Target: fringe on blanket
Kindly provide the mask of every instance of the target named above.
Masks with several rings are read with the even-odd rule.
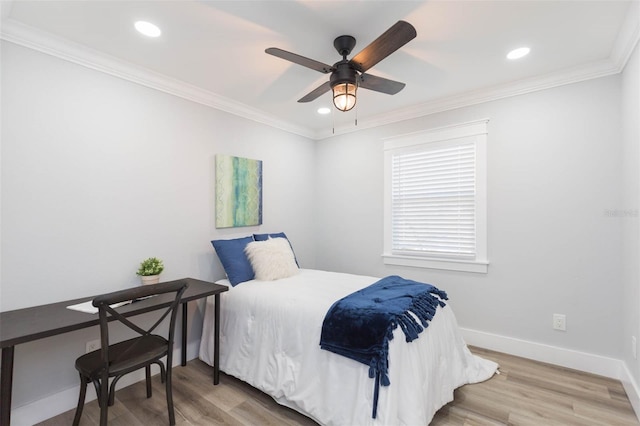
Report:
[[[369,377],[375,379],[372,417],[377,418],[377,406],[380,386],[389,386],[388,367],[389,341],[393,339],[393,331],[400,325],[407,342],[414,341],[427,326],[436,313],[438,306],[445,307],[443,300],[448,300],[446,293],[429,284],[404,279],[398,276],[389,276],[336,302],[329,310],[324,321],[320,345],[322,349],[328,350],[355,360],[369,366]]]
[[[390,386],[390,381],[388,375],[388,361],[389,341],[393,339],[393,332],[399,325],[405,335],[406,342],[411,342],[419,337],[419,334],[427,327],[434,316],[438,306],[443,307],[446,305],[442,300],[448,300],[446,293],[433,287],[433,289],[418,296],[413,298],[413,303],[405,312],[399,315],[390,322],[383,345],[383,349],[379,351],[376,357],[372,358],[369,368],[369,377],[375,379],[374,390],[372,418],[376,419],[379,393],[380,386]],[[416,320],[416,316],[420,320],[420,325]],[[415,316],[411,315],[412,312]]]

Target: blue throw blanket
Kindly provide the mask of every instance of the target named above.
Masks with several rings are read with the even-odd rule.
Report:
[[[389,341],[393,339],[393,332],[399,324],[405,335],[407,343],[416,339],[436,313],[437,306],[446,306],[442,300],[447,300],[446,293],[429,284],[425,284],[395,276],[389,276],[367,287],[349,295],[335,302],[326,314],[323,324],[320,344],[321,348],[347,357],[369,366],[369,378],[375,378],[373,409],[372,417],[376,419],[379,386],[389,386],[388,369],[388,359]],[[410,312],[416,315],[420,323],[412,316]]]

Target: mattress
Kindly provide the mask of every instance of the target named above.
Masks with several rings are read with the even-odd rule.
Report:
[[[389,345],[389,370],[390,386],[380,388],[377,419],[372,418],[374,380],[368,377],[368,366],[319,348],[323,317],[335,301],[378,280],[374,277],[305,269],[301,269],[299,275],[274,281],[248,281],[240,284],[221,295],[220,370],[244,381],[270,395],[279,403],[294,409],[325,425],[427,425],[438,409],[453,399],[453,391],[461,385],[483,381],[491,377],[497,370],[497,364],[474,355],[469,351],[458,329],[455,317],[449,305],[438,309],[437,313],[417,340],[407,344],[399,327]],[[209,299],[206,307],[200,351],[200,360],[213,365],[213,299]],[[217,283],[228,284],[225,279]]]

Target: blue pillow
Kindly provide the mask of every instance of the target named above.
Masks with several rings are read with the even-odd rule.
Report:
[[[281,233],[261,234],[253,234],[253,237],[255,241],[264,241],[269,239],[269,237],[274,238],[283,238],[288,239],[285,233],[283,232],[279,232]]]
[[[299,264],[296,257],[295,258],[295,253],[292,246],[285,233],[283,232],[279,232],[281,233],[261,234],[253,234],[253,238],[257,241],[264,241],[269,239],[270,238],[284,238],[288,241],[292,251],[294,254],[295,261],[299,268]]]
[[[246,237],[228,240],[215,240],[211,241],[224,268],[227,276],[232,286],[234,286],[240,283],[254,279],[254,272],[250,263],[244,251],[247,244],[254,241],[253,236]]]

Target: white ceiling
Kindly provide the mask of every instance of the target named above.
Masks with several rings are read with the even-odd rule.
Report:
[[[2,1],[2,38],[240,115],[316,139],[331,135],[334,125],[337,133],[354,130],[354,117],[358,115],[358,129],[472,103],[619,72],[638,39],[638,0],[624,1],[455,1],[190,1],[115,1],[111,0],[37,1]],[[357,111],[319,116],[316,111],[321,106],[331,106],[330,92],[305,105],[296,101],[327,80],[328,76],[264,53],[265,48],[278,47],[331,65],[341,59],[333,47],[334,38],[345,33],[358,39],[352,54],[356,54],[398,20],[406,20],[418,30],[416,38],[371,69],[369,73],[406,83],[405,89],[393,96],[359,89]],[[162,28],[162,36],[154,40],[138,34],[132,25],[137,20],[148,20]],[[529,45],[532,54],[516,62],[504,58],[509,49]]]

